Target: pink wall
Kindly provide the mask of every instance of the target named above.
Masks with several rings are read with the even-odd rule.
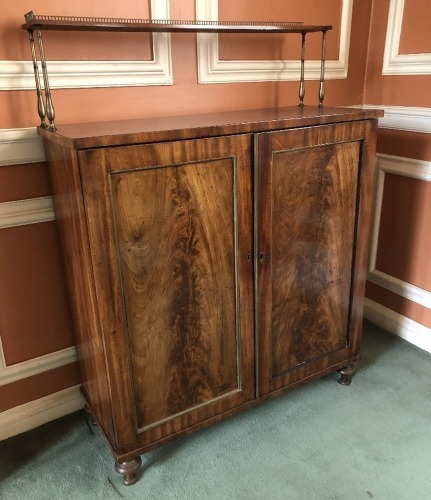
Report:
[[[381,220],[377,251],[376,269],[398,279],[427,291],[431,291],[431,269],[430,264],[431,228],[431,186],[429,181],[414,179],[404,175],[391,175],[385,177]],[[431,108],[431,68],[427,74],[415,75],[402,74],[396,75],[382,75],[383,59],[390,0],[382,0],[374,3],[370,27],[369,53],[365,85],[364,102],[368,104],[383,104],[389,106],[418,107]],[[399,48],[399,54],[431,53],[431,32],[429,28],[429,2],[425,0],[405,0]],[[379,153],[401,157],[408,164],[409,159],[431,161],[431,134],[399,130],[379,129],[377,149]],[[430,328],[431,324],[431,309],[407,299],[381,286],[369,283],[367,289],[367,297],[393,311]]]
[[[374,3],[370,27],[370,36],[368,50],[368,58],[364,100],[365,103],[390,105],[390,106],[431,107],[431,95],[429,91],[431,80],[431,75],[382,75],[383,58],[390,0],[380,0]],[[401,35],[401,44],[403,44],[403,40],[408,40],[416,46],[413,50],[429,48],[431,44],[431,34],[429,28],[422,30],[414,23],[406,22],[408,14],[415,11],[416,6],[422,5],[423,0],[405,0],[405,7]],[[429,15],[425,18],[429,21]],[[404,46],[400,45],[400,51]]]

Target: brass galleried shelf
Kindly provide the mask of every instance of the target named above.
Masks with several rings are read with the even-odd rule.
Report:
[[[217,32],[258,33],[262,32],[273,33],[303,33],[327,31],[333,28],[328,25],[305,25],[301,22],[266,22],[252,21],[248,22],[240,21],[209,21],[187,20],[164,20],[146,19],[112,18],[36,15],[30,11],[25,17],[26,22],[22,27],[27,30],[31,29],[73,31],[99,31],[152,32],[156,31],[165,32]]]
[[[171,20],[112,18],[62,16],[37,15],[32,12],[25,14],[25,23],[21,27],[28,31],[36,84],[38,113],[41,119],[41,127],[55,131],[55,113],[51,95],[45,55],[43,45],[42,30],[75,31],[101,31],[124,32],[185,32],[218,33],[296,33],[302,35],[301,56],[301,70],[299,88],[299,106],[303,107],[305,94],[304,77],[305,49],[305,37],[307,33],[322,32],[321,70],[319,92],[319,106],[323,108],[324,94],[325,51],[327,31],[333,28],[329,25],[305,25],[301,22],[263,22],[223,21]],[[36,32],[44,86],[45,97],[43,97],[34,36],[34,30]],[[48,117],[49,125],[45,122]]]

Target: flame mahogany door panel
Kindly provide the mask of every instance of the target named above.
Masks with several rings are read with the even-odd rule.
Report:
[[[119,450],[124,452],[149,445],[252,400],[255,396],[253,313],[252,209],[251,170],[250,154],[252,138],[249,134],[225,137],[86,150],[79,154],[97,295],[113,401],[113,410]]]
[[[362,305],[366,266],[366,247],[372,162],[367,151],[371,125],[366,122],[349,123],[259,134],[257,141],[257,265],[257,319],[259,343],[259,396],[306,379],[341,363],[358,358]]]

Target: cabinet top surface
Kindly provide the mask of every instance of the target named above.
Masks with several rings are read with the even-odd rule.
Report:
[[[38,134],[45,138],[69,148],[82,149],[136,144],[140,143],[188,139],[245,133],[260,132],[291,128],[353,121],[376,118],[383,116],[383,112],[379,110],[355,108],[343,108],[304,106],[305,107],[292,106],[290,107],[265,109],[166,117],[159,117],[140,119],[59,125],[55,133],[39,127]]]

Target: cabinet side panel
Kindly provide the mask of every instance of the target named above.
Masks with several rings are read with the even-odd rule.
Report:
[[[289,151],[274,152],[272,162],[272,183],[273,187],[272,246],[272,343],[273,377],[311,360],[327,354],[348,344],[348,329],[352,262],[359,154],[359,141],[339,144],[322,145]]]
[[[360,182],[356,236],[354,270],[354,282],[352,292],[351,321],[351,348],[353,352],[359,352],[362,327],[364,302],[365,288],[367,274],[369,246],[371,225],[372,197],[376,158],[376,146],[378,122],[375,118],[374,120],[367,120],[364,124],[364,140],[362,141]]]
[[[62,246],[69,295],[74,322],[74,328],[76,340],[84,393],[98,422],[103,428],[111,443],[115,438],[111,421],[111,404],[104,355],[104,349],[96,312],[93,279],[89,254],[88,238],[76,151],[62,147],[45,139],[44,143],[49,169],[58,229]]]
[[[236,301],[235,241],[237,234],[235,219],[235,163],[231,157],[210,161],[136,170],[111,175],[111,190],[130,346],[130,358],[136,405],[138,430],[144,428],[239,389]]]

